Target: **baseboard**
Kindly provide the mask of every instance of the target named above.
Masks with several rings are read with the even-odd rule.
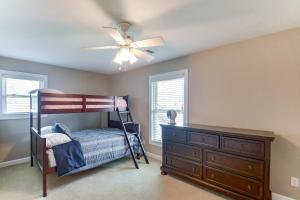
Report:
[[[26,163],[30,161],[30,157],[27,157],[19,159],[9,161],[3,162],[0,163],[0,168],[2,168],[10,166],[19,164]]]
[[[272,193],[272,200],[297,200],[295,199],[281,195],[276,193]]]
[[[150,152],[146,152],[146,153],[148,156],[149,157],[159,161],[162,161],[162,156],[155,154],[154,154]]]

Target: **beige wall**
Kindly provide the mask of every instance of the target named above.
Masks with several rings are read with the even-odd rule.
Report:
[[[7,70],[25,72],[48,75],[48,87],[58,89],[68,93],[100,94],[109,95],[110,90],[109,83],[109,76],[98,74],[58,67],[43,64],[24,61],[0,57],[0,70]],[[18,120],[0,120],[0,162],[21,158],[29,156],[29,119],[22,119]],[[48,115],[48,117],[43,118],[43,125],[49,125],[58,122],[66,123],[72,129],[78,129],[88,127],[100,127],[101,115],[98,113],[86,113],[84,114],[52,115]]]
[[[148,85],[149,75],[161,73],[187,68],[189,72],[189,99],[188,114],[189,122],[196,123],[234,127],[268,130],[275,131],[276,139],[272,146],[271,177],[271,187],[274,192],[295,198],[300,200],[300,189],[290,187],[290,176],[300,177],[300,28],[279,33],[213,49],[158,64],[152,65],[112,76],[112,92],[116,95],[130,94],[132,101],[132,109],[135,117],[142,125],[143,136],[146,141],[146,150],[160,155],[161,149],[155,146],[150,145],[148,139],[148,120],[149,96]]]

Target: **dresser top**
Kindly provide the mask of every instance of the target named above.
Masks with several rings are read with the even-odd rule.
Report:
[[[161,124],[162,127],[176,128],[180,128],[194,130],[214,131],[225,135],[249,137],[254,137],[262,139],[272,140],[273,141],[275,137],[274,133],[270,131],[255,130],[249,129],[232,128],[228,127],[213,126],[207,125],[197,124],[187,123],[179,124],[181,123],[173,125],[167,124]]]

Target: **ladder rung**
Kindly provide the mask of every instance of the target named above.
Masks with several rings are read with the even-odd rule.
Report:
[[[124,113],[129,113],[129,111],[119,111],[119,113],[123,114]]]
[[[123,122],[123,124],[134,124],[134,122]]]
[[[131,132],[126,130],[126,126],[125,129],[126,133],[129,133],[133,135],[140,135],[136,132]]]

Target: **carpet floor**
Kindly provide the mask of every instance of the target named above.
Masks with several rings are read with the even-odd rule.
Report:
[[[133,166],[132,160],[125,158],[91,170],[63,177],[59,177],[55,174],[48,175],[48,194],[47,198],[41,198],[42,191],[41,174],[36,167],[31,168],[27,163],[0,169],[0,200],[24,200],[37,199],[44,200],[48,199],[59,200],[73,200],[77,199],[92,200],[170,200],[224,200],[225,198],[189,182],[172,176],[160,176],[160,162],[151,159],[149,165],[144,164],[143,160],[139,161],[140,170],[136,170]]]

